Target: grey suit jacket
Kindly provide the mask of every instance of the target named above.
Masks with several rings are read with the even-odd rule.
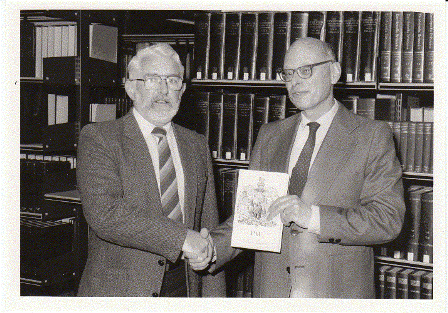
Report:
[[[188,228],[199,231],[202,227],[213,228],[218,224],[218,217],[211,160],[206,140],[203,136],[177,125],[173,125],[185,178],[185,224],[179,224],[163,215],[160,197],[150,154],[145,141],[132,112],[115,121],[90,124],[81,129],[78,151],[77,179],[82,201],[84,214],[89,227],[88,257],[79,287],[78,296],[148,296],[157,295],[160,291],[166,260],[176,261],[181,254],[181,250]],[[210,275],[202,276],[186,267],[190,296],[225,296],[225,283],[222,274],[214,277]]]
[[[401,230],[405,209],[400,165],[396,156],[391,130],[386,123],[367,119],[351,113],[338,102],[339,109],[334,119],[310,169],[309,175],[302,196],[306,203],[320,206],[320,236],[304,231],[297,236],[291,236],[289,228],[284,228],[281,253],[255,252],[254,295],[260,297],[288,297],[291,285],[295,286],[300,297],[374,298],[373,251],[371,245],[383,243],[394,239]],[[291,150],[300,118],[299,114],[287,119],[266,124],[260,130],[250,162],[250,169],[278,172],[287,172]],[[238,250],[230,248],[232,217],[213,232],[214,240],[217,245],[218,267],[237,254]]]

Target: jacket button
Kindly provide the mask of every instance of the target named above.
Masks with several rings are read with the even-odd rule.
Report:
[[[164,266],[165,265],[165,261],[163,260],[158,260],[158,264],[161,266]]]
[[[335,243],[340,243],[341,241],[341,239],[337,239],[336,238]]]
[[[160,295],[156,292],[154,292],[153,294],[152,292],[152,297],[157,297]]]
[[[287,271],[289,275],[290,273],[290,267],[288,267],[290,266],[286,267],[286,271]]]
[[[334,238],[330,238],[329,241],[330,243],[334,243]]]

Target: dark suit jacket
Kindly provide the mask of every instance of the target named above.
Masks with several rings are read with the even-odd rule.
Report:
[[[89,226],[88,258],[80,283],[78,295],[83,296],[151,296],[160,293],[166,260],[175,261],[180,256],[182,247],[188,228],[199,231],[202,227],[213,228],[218,224],[218,217],[211,161],[207,143],[203,136],[174,124],[173,125],[185,178],[185,224],[176,223],[162,214],[161,202],[150,154],[146,143],[133,114],[129,114],[115,121],[91,124],[84,127],[79,135],[77,177],[85,217]],[[215,277],[208,275],[203,277],[186,267],[190,296],[225,296],[225,283],[222,274]]]
[[[254,280],[254,295],[260,297],[289,297],[291,282],[310,297],[365,298],[374,298],[373,252],[371,245],[383,243],[394,239],[401,230],[405,210],[400,165],[396,156],[391,130],[386,123],[367,119],[351,113],[337,102],[339,108],[310,170],[308,178],[302,197],[306,202],[320,207],[320,236],[306,232],[291,237],[289,228],[283,228],[282,253],[256,252]],[[291,150],[301,114],[286,119],[267,124],[261,128],[251,158],[250,169],[278,172],[287,172]],[[218,267],[239,252],[230,248],[231,218],[213,232],[214,240],[217,245]]]

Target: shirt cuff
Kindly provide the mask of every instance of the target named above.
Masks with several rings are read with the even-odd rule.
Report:
[[[308,232],[315,233],[313,234],[319,235],[320,233],[320,211],[319,207],[315,205],[311,205],[311,215],[308,226]]]

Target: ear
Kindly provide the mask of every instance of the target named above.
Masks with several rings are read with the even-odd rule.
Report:
[[[135,100],[136,82],[137,81],[132,81],[126,80],[125,85],[125,89],[128,95],[133,101]]]
[[[179,92],[179,100],[181,98],[186,88],[186,83],[183,83],[182,86],[181,90]]]
[[[337,83],[339,81],[341,74],[341,66],[339,62],[335,62],[333,63],[332,63],[330,68],[331,70],[331,82],[333,85]]]

